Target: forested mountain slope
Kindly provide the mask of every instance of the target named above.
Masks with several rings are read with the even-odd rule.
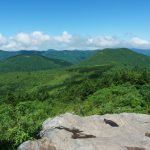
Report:
[[[21,71],[36,71],[41,70],[54,69],[62,67],[66,67],[71,65],[71,63],[61,60],[57,59],[54,59],[50,58],[52,59],[43,56],[37,55],[28,55],[24,54],[26,55],[20,55],[14,56],[0,62],[0,72],[4,72]]]
[[[81,66],[88,65],[97,65],[108,64],[112,64],[124,66],[130,66],[149,67],[150,65],[150,57],[145,55],[134,52],[131,50],[124,48],[119,48],[115,49],[106,49],[98,51],[95,55],[91,57],[80,63]]]

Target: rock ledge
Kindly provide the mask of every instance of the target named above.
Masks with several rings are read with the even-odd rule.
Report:
[[[150,115],[138,114],[133,113],[111,114],[101,115],[103,116],[97,115],[82,117],[68,113],[52,118],[47,119],[43,124],[42,128],[43,128],[40,134],[41,139],[32,141],[27,141],[22,144],[18,147],[18,150],[150,150]]]

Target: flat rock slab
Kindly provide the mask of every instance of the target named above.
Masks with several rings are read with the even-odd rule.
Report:
[[[115,114],[97,115],[82,117],[69,113],[68,113],[52,118],[47,119],[43,124],[42,130],[40,134],[41,139],[32,141],[27,141],[21,144],[18,148],[18,150],[150,150],[150,135],[149,137],[150,129],[150,115],[130,113]]]

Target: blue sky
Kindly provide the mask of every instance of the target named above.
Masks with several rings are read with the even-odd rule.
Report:
[[[31,48],[40,49],[49,48],[51,44],[53,48],[58,48],[58,49],[68,48],[72,49],[77,48],[83,48],[114,47],[124,46],[129,47],[146,48],[150,48],[150,16],[149,18],[150,10],[150,0],[0,0],[0,48],[7,49],[18,49],[22,48],[27,49]],[[41,45],[28,45],[29,42],[26,40],[33,40],[33,34],[34,32],[38,33],[39,38],[43,38],[43,35],[47,42],[41,42]],[[23,44],[19,47],[17,45],[20,40]],[[21,36],[21,40],[15,38],[19,35]],[[66,35],[69,39],[65,41],[64,39]],[[87,45],[88,41],[90,41],[91,45]],[[115,42],[115,45],[111,44],[111,42]],[[25,38],[25,42],[22,41],[24,37]],[[56,45],[61,45],[60,48]],[[75,45],[79,42],[79,45]],[[71,40],[72,44],[69,43]],[[85,45],[81,43],[85,43]],[[135,41],[132,43],[130,42]]]

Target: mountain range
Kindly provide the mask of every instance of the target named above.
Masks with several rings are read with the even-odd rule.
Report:
[[[93,56],[89,58],[82,62],[81,63],[80,65],[84,66],[85,65],[97,65],[110,64],[119,65],[130,66],[134,66],[145,67],[150,66],[150,57],[142,54],[140,54],[129,49],[125,48],[119,48],[115,49],[111,48],[109,48],[99,51]]]
[[[150,49],[146,49],[142,50],[144,49],[139,49],[133,48],[132,50],[138,53],[144,54],[145,55],[150,56]]]
[[[12,52],[4,51],[0,51],[0,72],[25,71],[31,71],[46,70],[60,68],[68,67],[72,65],[73,66],[93,66],[109,64],[117,65],[122,66],[133,66],[146,67],[150,67],[150,57],[145,55],[126,48],[106,48],[108,49],[88,51],[77,50],[71,51],[67,50],[59,51],[53,50],[53,49],[45,51],[24,51],[26,50]]]
[[[33,71],[44,70],[60,68],[66,67],[72,65],[72,64],[63,60],[56,59],[50,58],[48,58],[44,56],[33,54],[27,55],[29,54],[20,54],[22,55],[18,55],[10,57],[5,60],[0,62],[0,72],[6,72],[23,71]]]
[[[64,50],[60,51],[58,50],[50,49],[46,51],[27,50],[13,51],[6,51],[0,50],[0,60],[4,60],[12,56],[21,55],[28,54],[26,55],[30,55],[34,54],[36,55],[40,55],[50,58],[59,59],[70,62],[70,63],[74,64],[78,63],[83,60],[95,54],[96,53],[96,49],[95,51],[85,50],[72,50],[74,51],[68,50]]]

